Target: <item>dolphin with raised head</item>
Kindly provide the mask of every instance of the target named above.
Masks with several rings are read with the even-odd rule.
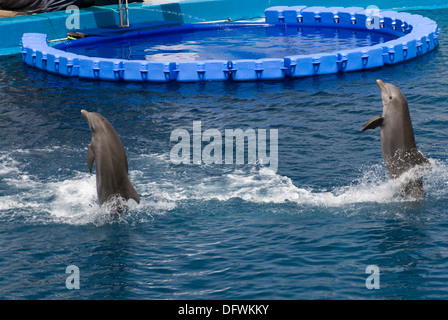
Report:
[[[369,129],[374,129],[379,126],[381,127],[381,146],[383,157],[388,174],[391,179],[395,179],[399,177],[404,173],[418,166],[423,169],[430,166],[429,160],[417,149],[412,125],[407,102],[405,97],[401,91],[395,86],[389,83],[385,83],[377,79],[377,83],[380,88],[383,106],[383,111],[382,116],[375,117],[365,123],[362,131]],[[423,193],[422,170],[419,170],[402,186],[401,195],[409,195],[416,198],[423,198]]]
[[[92,139],[87,152],[87,162],[90,172],[92,172],[94,162],[96,162],[96,178],[98,202],[100,206],[109,199],[117,196],[121,196],[126,200],[133,199],[138,203],[140,203],[139,195],[129,179],[128,174],[128,166],[126,154],[120,139],[118,135],[108,120],[101,115],[95,112],[89,112],[85,110],[81,110],[82,114],[87,121],[92,135]]]

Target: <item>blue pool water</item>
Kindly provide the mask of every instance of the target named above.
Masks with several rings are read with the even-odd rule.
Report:
[[[0,299],[409,299],[448,299],[448,90],[448,49],[446,37],[442,30],[439,48],[433,52],[409,62],[372,71],[272,82],[232,83],[222,82],[202,83],[136,84],[97,82],[63,78],[24,66],[19,55],[0,58]],[[433,163],[432,171],[424,175],[425,199],[421,202],[393,197],[394,184],[387,179],[381,156],[379,131],[360,132],[364,122],[381,113],[382,106],[376,79],[392,82],[402,90],[408,99],[418,147]],[[202,129],[272,129],[278,129],[278,169],[275,173],[258,164],[172,164],[169,153],[176,142],[169,141],[171,133],[178,128],[192,133],[193,121],[201,121]],[[127,151],[131,179],[141,196],[140,206],[130,200],[128,210],[117,220],[96,205],[95,176],[88,172],[86,153],[92,135],[80,112],[81,108],[99,112],[109,119],[119,134]],[[80,269],[80,290],[66,289],[66,267],[74,264]],[[374,264],[380,269],[380,289],[366,289],[366,268]],[[441,30],[448,29],[448,10],[415,12],[436,20]]]
[[[210,30],[202,30],[185,32],[167,33],[139,38],[126,38],[79,47],[61,48],[72,53],[93,57],[116,58],[129,60],[174,61],[206,60],[215,59],[221,60],[245,59],[282,58],[289,55],[304,55],[316,53],[340,51],[360,47],[372,46],[392,40],[397,37],[385,34],[360,30],[306,27],[287,27],[287,28],[259,26],[260,27],[228,28],[224,27]]]

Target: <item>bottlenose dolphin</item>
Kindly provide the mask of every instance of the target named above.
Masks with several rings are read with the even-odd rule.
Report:
[[[381,146],[383,157],[388,174],[391,179],[395,179],[399,177],[404,173],[416,167],[423,169],[430,166],[429,160],[417,149],[407,102],[405,97],[401,91],[395,86],[389,83],[385,83],[378,79],[377,83],[380,88],[383,106],[383,111],[382,116],[375,117],[365,123],[362,131],[369,129],[374,129],[379,126],[381,127]],[[422,170],[417,170],[404,184],[400,193],[403,195],[409,195],[416,198],[423,198],[423,193]]]
[[[100,206],[107,200],[117,196],[120,196],[127,200],[134,199],[137,203],[141,203],[138,193],[131,183],[128,176],[128,166],[126,154],[120,139],[118,135],[108,120],[98,113],[81,110],[82,114],[87,121],[92,135],[92,139],[87,152],[87,164],[91,173],[94,161],[96,162],[96,178],[98,202]]]

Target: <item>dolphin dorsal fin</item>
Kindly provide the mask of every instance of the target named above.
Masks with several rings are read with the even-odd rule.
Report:
[[[364,128],[361,130],[364,131],[368,129],[374,129],[377,127],[382,125],[384,118],[381,116],[377,116],[368,121],[364,124]]]

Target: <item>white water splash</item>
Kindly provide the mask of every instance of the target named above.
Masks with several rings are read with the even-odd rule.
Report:
[[[287,203],[295,203],[299,205],[326,207],[336,207],[349,204],[369,202],[385,203],[397,201],[394,190],[399,186],[399,181],[386,181],[383,174],[379,174],[376,170],[365,172],[364,177],[349,185],[335,188],[331,191],[309,188],[302,188],[298,186],[288,177],[277,174],[266,168],[254,169],[249,172],[239,171],[227,174],[222,177],[204,178],[196,188],[182,190],[181,194],[183,198],[202,200],[212,200],[227,201],[233,198],[239,198],[248,202],[259,203],[272,203],[276,204]]]
[[[151,221],[154,216],[166,213],[176,209],[183,201],[196,201],[200,204],[209,201],[225,202],[237,198],[249,203],[266,204],[296,204],[301,207],[327,208],[366,203],[377,203],[381,204],[416,200],[409,198],[396,197],[396,192],[402,182],[409,178],[406,174],[398,180],[389,180],[385,174],[384,167],[380,164],[364,169],[361,177],[347,185],[336,187],[331,190],[304,188],[287,176],[283,176],[263,167],[259,168],[252,167],[247,170],[236,170],[215,176],[203,175],[198,177],[197,181],[179,179],[179,175],[173,174],[171,179],[151,181],[151,177],[147,177],[147,172],[135,170],[130,172],[130,177],[141,196],[141,204],[129,200],[125,212],[117,217],[110,214],[111,209],[104,206],[100,208],[97,203],[95,175],[87,172],[74,172],[72,177],[61,179],[50,177],[45,181],[39,179],[25,171],[19,161],[10,155],[0,155],[0,220],[12,220],[20,218],[31,223],[64,223],[78,225],[93,224],[99,226],[116,222],[121,223],[135,223]],[[437,199],[445,198],[448,194],[448,162],[431,160],[432,170],[425,173],[424,183],[426,198]],[[154,156],[151,161],[162,162],[168,161],[163,157]],[[177,170],[164,164],[165,170]]]

